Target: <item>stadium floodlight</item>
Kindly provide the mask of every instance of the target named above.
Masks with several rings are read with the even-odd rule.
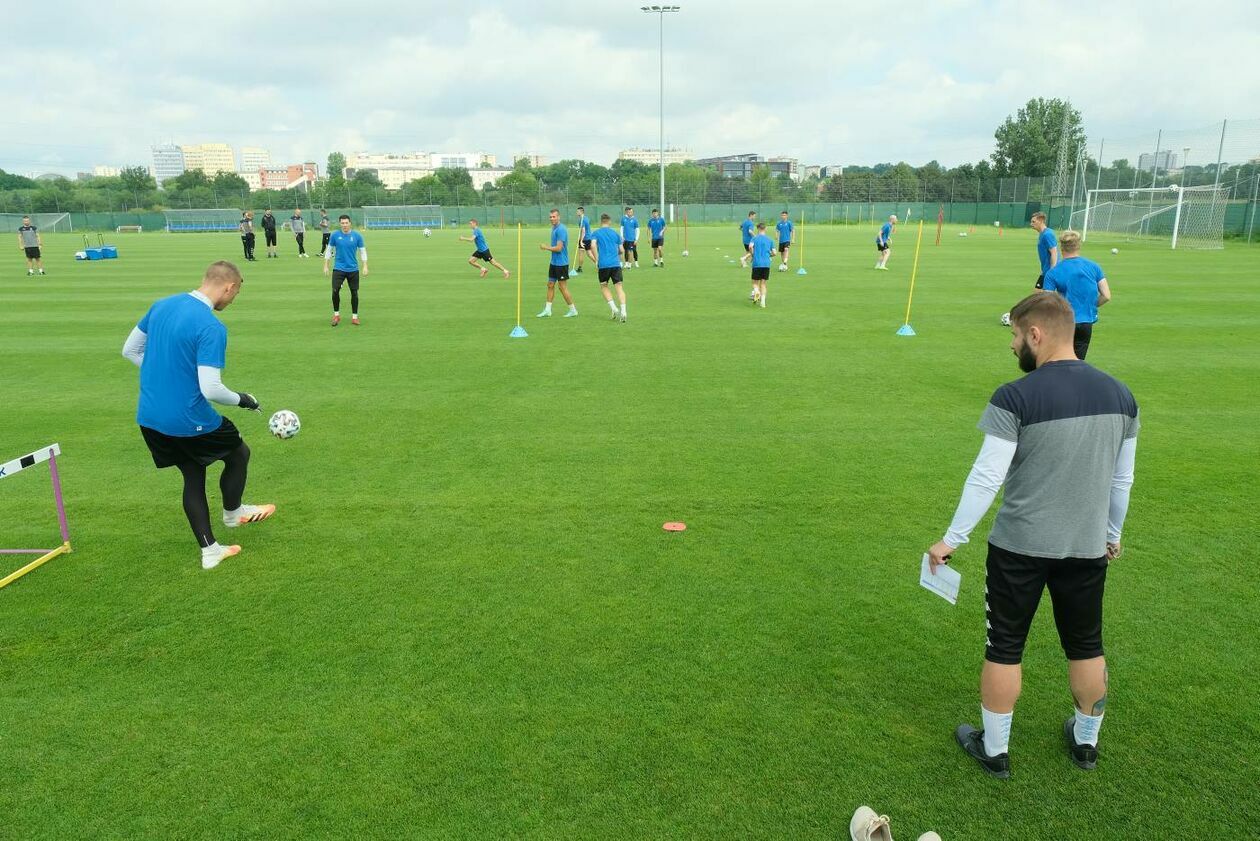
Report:
[[[667,218],[668,214],[665,202],[665,164],[663,124],[664,79],[663,58],[663,22],[666,14],[680,12],[682,6],[672,5],[667,6],[655,5],[641,7],[641,11],[651,14],[658,14],[659,20],[659,76],[660,80],[659,103],[659,150],[660,154],[659,165],[660,191],[659,208],[663,219]]]

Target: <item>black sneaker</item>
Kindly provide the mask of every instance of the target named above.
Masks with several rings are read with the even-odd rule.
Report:
[[[1003,753],[996,756],[988,756],[985,751],[983,741],[983,730],[978,730],[965,723],[958,726],[955,733],[956,740],[962,749],[975,760],[986,773],[1000,779],[1010,779],[1010,762],[1008,753]]]
[[[1076,766],[1084,770],[1095,770],[1098,757],[1098,748],[1087,744],[1076,743],[1074,732],[1075,717],[1071,716],[1064,721],[1063,731],[1069,757]]]

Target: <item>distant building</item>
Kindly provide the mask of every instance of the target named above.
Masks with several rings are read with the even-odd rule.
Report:
[[[484,166],[493,167],[497,165],[496,156],[481,152],[432,152],[429,165],[431,169],[446,168],[460,168],[470,170],[480,169]]]
[[[754,170],[760,168],[768,168],[773,174],[786,176],[794,180],[799,180],[797,158],[776,157],[767,159],[756,153],[741,154],[701,159],[696,160],[695,164],[716,170],[722,177],[749,179]]]
[[[618,154],[617,160],[629,160],[644,164],[659,165],[661,158],[661,149],[632,148],[621,150]],[[664,160],[666,165],[682,163],[695,159],[690,151],[678,148],[665,148],[664,153]]]
[[[253,172],[243,172],[239,174],[245,181],[251,191],[256,191],[262,189],[262,177],[258,170]]]
[[[820,177],[826,179],[844,175],[843,174],[844,167],[840,165],[824,165],[820,167]]]
[[[539,168],[546,165],[546,159],[541,155],[533,153],[518,154],[513,156],[513,162],[514,166],[521,161],[527,162],[528,166],[532,168]]]
[[[1162,150],[1158,154],[1150,153],[1141,153],[1138,159],[1137,171],[1154,172],[1156,168],[1162,171],[1179,169],[1179,159],[1177,154],[1171,150]]]
[[[493,186],[501,178],[513,170],[500,167],[486,167],[469,170],[474,190],[481,190],[484,186],[489,185]]]
[[[91,175],[94,177],[116,177],[120,175],[121,171],[119,167],[105,166],[94,166]]]
[[[271,166],[270,150],[259,147],[246,146],[241,148],[240,153],[241,161],[240,172],[251,172]]]
[[[184,155],[180,147],[174,144],[163,144],[151,146],[152,162],[150,173],[160,188],[165,180],[179,176],[186,171]]]
[[[201,169],[207,177],[213,177],[222,172],[236,173],[235,157],[231,146],[224,143],[205,143],[193,145],[180,146],[183,153],[185,170]]]

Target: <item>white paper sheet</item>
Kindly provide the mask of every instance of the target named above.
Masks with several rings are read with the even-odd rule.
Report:
[[[961,582],[961,573],[947,565],[938,565],[934,575],[931,571],[928,554],[924,552],[922,559],[920,581],[921,586],[943,598],[951,604],[956,604]]]

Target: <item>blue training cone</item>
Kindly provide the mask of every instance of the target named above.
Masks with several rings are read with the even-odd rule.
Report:
[[[915,336],[917,332],[907,323],[897,330],[897,335],[902,336]]]
[[[521,338],[528,337],[528,333],[526,331],[521,325],[516,325],[510,333],[510,338]]]
[[[802,267],[798,268],[796,274],[802,276],[806,275],[807,273],[806,269],[802,266]]]

